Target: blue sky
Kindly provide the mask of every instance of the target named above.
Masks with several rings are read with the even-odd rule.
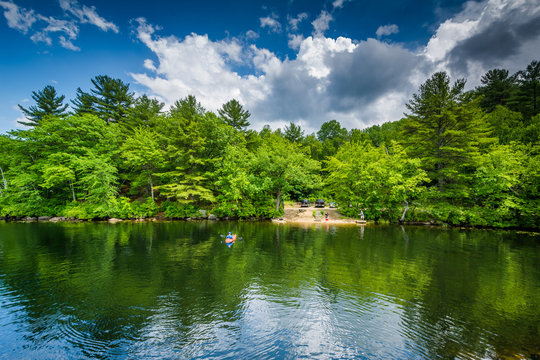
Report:
[[[228,100],[236,97],[252,114],[252,127],[258,129],[269,123],[274,129],[294,121],[308,131],[316,131],[325,120],[337,119],[348,128],[359,128],[399,119],[405,110],[404,104],[432,72],[442,70],[448,71],[453,78],[467,77],[469,88],[477,85],[481,75],[495,67],[518,71],[540,56],[540,6],[538,0],[426,1],[295,0],[181,1],[156,1],[48,0],[44,1],[0,0],[0,72],[2,83],[0,103],[0,133],[15,128],[22,115],[16,105],[32,106],[31,93],[51,84],[68,99],[73,99],[77,86],[89,91],[93,76],[105,74],[128,82],[137,94],[147,94],[169,104],[189,94],[194,94],[208,110],[215,110]]]

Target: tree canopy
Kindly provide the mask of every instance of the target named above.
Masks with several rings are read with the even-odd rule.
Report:
[[[447,73],[438,72],[429,77],[407,103],[408,113],[401,120],[348,131],[337,119],[324,122],[318,131],[306,134],[300,125],[291,122],[283,129],[248,129],[250,114],[236,99],[226,102],[216,113],[206,110],[193,94],[179,99],[167,110],[159,100],[144,95],[135,97],[126,83],[103,74],[92,79],[93,88],[88,92],[77,88],[71,115],[52,85],[32,93],[35,105],[21,109],[28,118],[29,128],[14,130],[0,137],[0,216],[59,215],[82,219],[115,217],[130,218],[161,215],[173,218],[196,216],[203,209],[219,217],[270,218],[282,213],[285,204],[305,198],[334,200],[342,214],[354,217],[362,210],[368,220],[439,222],[461,225],[540,228],[540,115],[538,111],[539,62],[535,61],[514,75],[503,69],[491,69],[480,79],[481,85],[473,91],[465,91],[465,79],[451,80]]]

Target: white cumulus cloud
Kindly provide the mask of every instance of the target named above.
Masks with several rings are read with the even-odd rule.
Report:
[[[4,8],[4,15],[7,21],[9,27],[20,31],[26,33],[31,27],[33,23],[37,20],[33,10],[27,10],[18,6],[10,1],[0,1],[0,7]]]
[[[381,26],[377,29],[376,34],[378,38],[381,38],[383,36],[387,36],[393,34],[397,34],[399,31],[399,27],[395,24],[389,24],[391,25],[387,25]]]
[[[289,16],[288,19],[288,20],[290,27],[291,30],[296,31],[298,30],[298,26],[303,20],[307,19],[308,15],[304,12],[299,14],[295,17],[294,18]]]
[[[263,28],[267,28],[272,32],[277,32],[275,33],[281,32],[281,25],[279,21],[278,20],[278,16],[274,13],[272,13],[272,14],[266,17],[262,17],[258,20],[260,20],[260,26]]]
[[[316,36],[321,36],[323,35],[325,31],[329,29],[329,24],[333,19],[332,15],[326,11],[323,10],[319,16],[312,23],[312,24],[314,28],[313,34]]]

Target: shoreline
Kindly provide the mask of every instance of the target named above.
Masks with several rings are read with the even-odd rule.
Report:
[[[41,216],[43,217],[0,217],[0,223],[107,223],[111,224],[122,223],[151,223],[174,222],[200,222],[204,221],[217,222],[229,221],[248,222],[267,222],[280,225],[285,224],[306,226],[307,225],[321,225],[358,226],[393,225],[430,227],[451,228],[458,228],[466,230],[514,231],[531,233],[540,235],[540,229],[526,228],[506,228],[490,226],[456,225],[442,223],[410,221],[401,223],[397,222],[383,222],[363,221],[351,218],[330,219],[327,221],[323,219],[308,218],[304,219],[290,219],[248,218],[244,219],[236,218],[176,218],[154,217],[148,218],[126,219],[111,218],[107,219],[84,219]]]

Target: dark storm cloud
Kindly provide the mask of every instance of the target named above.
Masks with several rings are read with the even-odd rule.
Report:
[[[463,74],[467,74],[467,70],[468,61],[473,61],[479,63],[485,68],[491,68],[519,52],[524,44],[528,41],[537,38],[540,34],[540,14],[536,14],[531,17],[530,12],[526,12],[521,9],[509,12],[502,18],[492,22],[479,32],[468,38],[458,43],[449,54],[449,65],[452,70]]]
[[[293,62],[283,63],[283,67],[279,73],[267,75],[267,79],[271,85],[271,93],[264,101],[258,104],[254,112],[264,114],[270,115],[269,118],[282,119],[305,119],[316,115],[326,108],[326,102],[317,89],[320,84],[319,80],[309,75],[308,70]]]
[[[392,93],[409,95],[416,90],[416,85],[411,82],[411,74],[428,67],[424,57],[413,53],[398,45],[385,43],[375,39],[368,39],[357,44],[353,51],[344,51],[328,53],[324,56],[324,65],[329,71],[328,76],[315,77],[310,73],[309,66],[297,60],[284,62],[280,72],[266,75],[271,89],[270,95],[253,108],[253,114],[264,114],[267,119],[279,119],[286,122],[302,120],[308,121],[312,128],[318,128],[325,121],[331,120],[330,116],[339,120],[343,119],[343,114],[348,119],[355,118],[357,128],[381,118],[381,110],[372,106],[375,101]],[[395,116],[399,118],[401,110]],[[385,121],[394,120],[386,117]]]
[[[372,39],[360,43],[353,53],[341,53],[330,59],[332,71],[329,76],[329,83],[328,92],[336,109],[340,111],[348,111],[359,107],[375,100],[386,93],[394,91],[400,92],[409,90],[411,86],[409,79],[410,75],[419,65],[422,59],[397,45],[391,45]]]

